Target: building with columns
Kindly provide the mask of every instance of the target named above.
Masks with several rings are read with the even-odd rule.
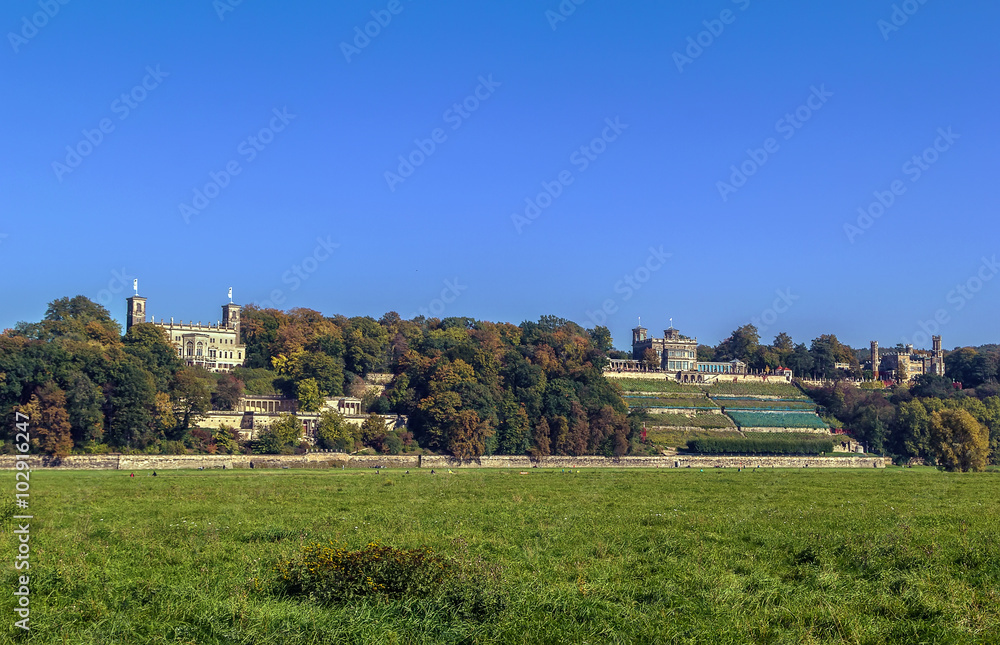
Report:
[[[243,366],[246,359],[246,351],[240,337],[240,315],[241,307],[231,302],[222,306],[222,318],[214,324],[179,320],[175,322],[173,317],[167,323],[161,318],[159,322],[152,320],[147,321],[146,298],[137,295],[127,298],[128,307],[126,322],[126,332],[135,324],[150,322],[155,325],[164,329],[177,351],[178,355],[186,365],[202,367],[213,372],[229,372],[234,368]]]

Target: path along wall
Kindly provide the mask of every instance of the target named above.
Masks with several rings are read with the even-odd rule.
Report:
[[[264,455],[183,455],[177,456],[155,455],[103,455],[69,456],[60,460],[32,455],[26,459],[31,469],[47,468],[85,470],[126,470],[130,471],[190,469],[243,469],[252,467],[269,469],[294,468],[406,468],[444,469],[453,468],[506,468],[522,470],[532,468],[646,468],[770,467],[791,468],[813,467],[826,468],[883,468],[890,462],[887,458],[862,456],[844,457],[753,457],[673,455],[665,456],[639,456],[618,458],[553,456],[534,459],[526,456],[492,456],[465,461],[443,456],[353,456],[341,453],[312,453],[298,456]],[[15,469],[17,460],[16,456],[0,455],[0,469]]]

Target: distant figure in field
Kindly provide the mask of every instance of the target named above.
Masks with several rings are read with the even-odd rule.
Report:
[[[130,474],[130,478],[134,478],[134,472]]]
[[[249,467],[250,469],[254,469],[255,468],[253,460],[249,462]]]
[[[435,472],[432,468],[431,473],[433,476],[435,473]]]
[[[152,473],[153,478],[154,477],[158,476],[157,475],[157,474],[154,470]]]

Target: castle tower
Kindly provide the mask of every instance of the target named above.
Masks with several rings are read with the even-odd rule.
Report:
[[[880,360],[878,351],[879,349],[878,342],[873,340],[871,343],[871,361],[873,377],[873,380],[879,380],[879,376]]]
[[[939,335],[933,335],[932,340],[931,373],[941,376],[945,375],[945,369],[942,345],[942,337]]]
[[[647,339],[648,329],[638,326],[632,329],[633,336],[632,343],[634,345]]]
[[[127,298],[128,307],[126,321],[126,333],[135,324],[146,323],[146,298],[136,295],[131,297]]]
[[[237,334],[237,338],[240,338],[240,314],[241,306],[230,303],[222,306],[222,326],[225,328],[230,328],[235,330]]]

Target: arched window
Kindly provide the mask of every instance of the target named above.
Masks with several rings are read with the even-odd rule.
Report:
[[[187,352],[187,356],[192,356],[194,352],[194,346],[193,342],[189,341],[186,345]]]
[[[203,343],[199,341],[197,344],[196,349],[196,356],[200,357],[201,356],[203,355]]]

